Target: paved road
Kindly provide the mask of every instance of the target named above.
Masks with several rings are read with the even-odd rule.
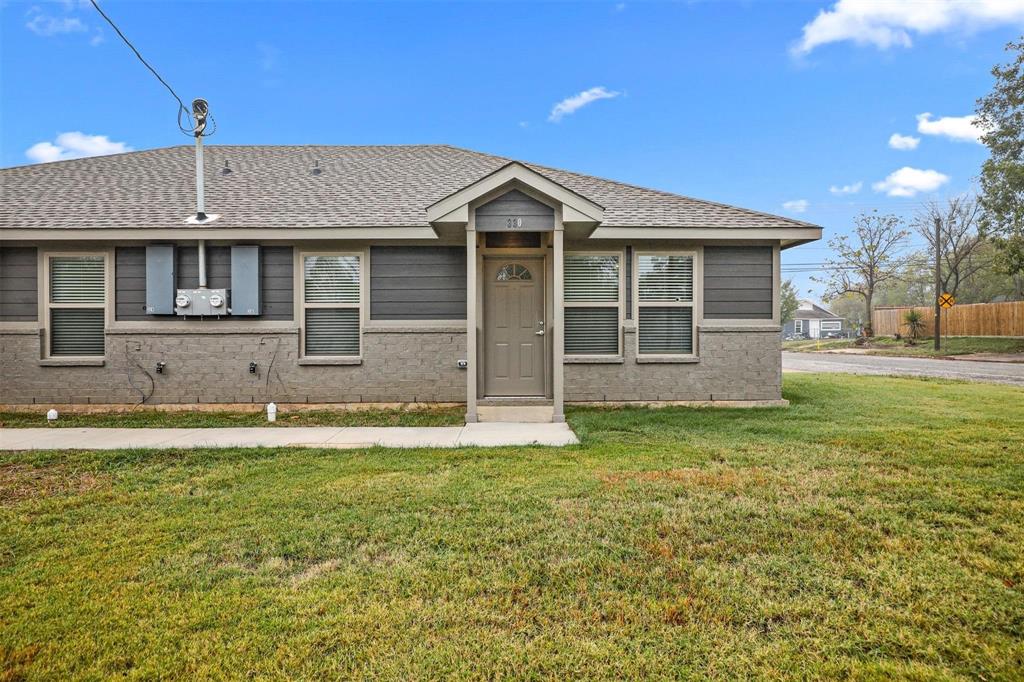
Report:
[[[914,358],[832,353],[802,353],[782,352],[783,370],[817,372],[837,372],[880,375],[911,375],[999,383],[1024,386],[1024,364]]]

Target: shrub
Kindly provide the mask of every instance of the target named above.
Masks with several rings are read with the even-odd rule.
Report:
[[[908,330],[910,338],[909,343],[912,345],[919,337],[923,331],[925,326],[923,317],[919,311],[912,309],[905,313],[904,318],[904,322]]]

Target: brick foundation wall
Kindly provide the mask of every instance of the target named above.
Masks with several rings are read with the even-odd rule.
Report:
[[[622,364],[565,364],[565,401],[641,401],[776,400],[781,398],[781,339],[778,328],[699,327],[699,361],[691,363],[670,363],[640,364],[636,362],[636,334],[633,326],[624,333],[624,355]]]
[[[442,331],[398,330],[364,332],[364,356],[360,365],[300,365],[297,330],[269,330],[157,333],[145,331],[109,332],[106,337],[106,358],[103,366],[43,366],[40,362],[40,334],[0,332],[0,403],[136,403],[141,397],[129,382],[129,368],[135,384],[149,393],[151,385],[136,362],[153,376],[156,387],[147,403],[341,402],[465,402],[466,373],[455,364],[465,357],[465,332],[461,330]],[[154,368],[159,361],[166,363],[164,374],[156,374]],[[249,362],[257,362],[257,375],[249,374]]]
[[[365,331],[363,363],[349,366],[299,364],[297,329],[158,333],[137,331],[108,333],[104,366],[41,366],[39,333],[0,333],[0,403],[136,403],[140,396],[129,384],[129,368],[135,384],[149,393],[150,383],[135,362],[154,376],[155,388],[147,403],[348,402],[465,402],[466,373],[455,364],[466,356],[466,337],[463,330],[431,331],[409,329]],[[565,401],[772,400],[781,398],[780,334],[777,329],[723,328],[699,329],[700,361],[686,364],[637,364],[636,335],[632,328],[625,335],[625,353],[622,364],[565,364]],[[153,369],[158,361],[166,362],[165,374],[157,375]],[[250,361],[257,362],[257,375],[247,372]]]

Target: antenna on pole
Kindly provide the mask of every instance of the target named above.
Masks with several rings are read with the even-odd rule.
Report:
[[[198,98],[192,101],[192,114],[195,122],[194,133],[196,149],[196,189],[197,193],[196,202],[196,221],[201,222],[208,220],[205,211],[204,177],[203,134],[205,130],[209,106],[206,100]]]

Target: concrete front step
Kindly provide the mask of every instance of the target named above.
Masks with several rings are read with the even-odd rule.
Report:
[[[478,405],[477,412],[479,422],[505,422],[528,423],[551,423],[553,419],[554,409],[552,405]]]

